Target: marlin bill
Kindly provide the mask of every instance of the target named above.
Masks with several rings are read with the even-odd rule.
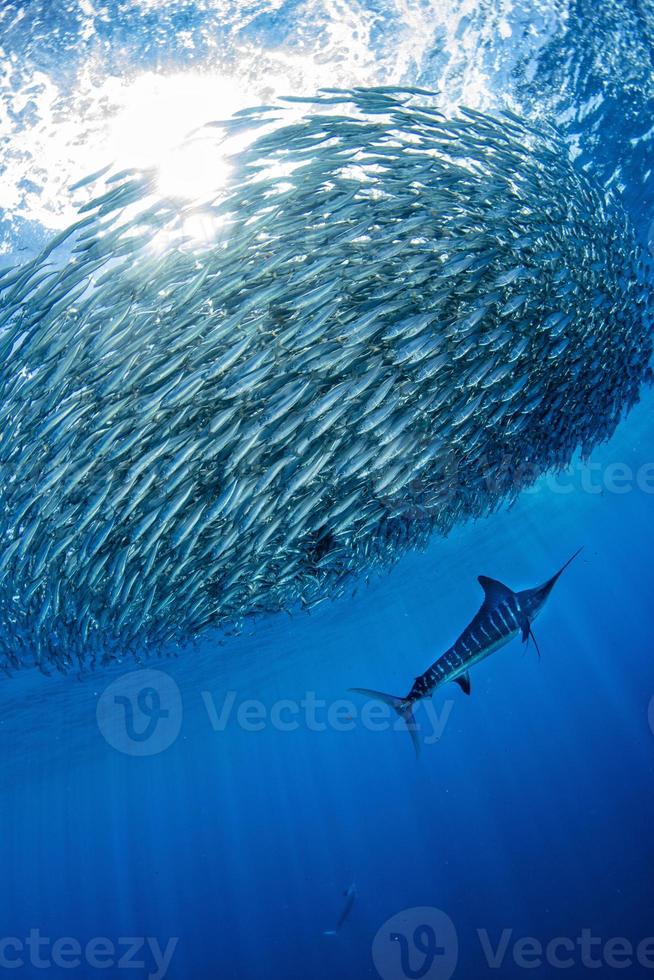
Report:
[[[449,682],[456,682],[468,696],[471,692],[470,669],[519,635],[525,644],[532,638],[540,657],[540,652],[532,630],[532,624],[543,608],[561,574],[580,553],[580,548],[557,573],[540,586],[516,592],[497,580],[481,575],[478,580],[484,592],[484,601],[478,612],[453,645],[424,672],[415,679],[412,688],[405,697],[397,697],[369,689],[353,687],[352,691],[383,702],[393,708],[405,722],[418,756],[421,749],[413,711],[416,704],[424,698],[432,696],[436,689]]]

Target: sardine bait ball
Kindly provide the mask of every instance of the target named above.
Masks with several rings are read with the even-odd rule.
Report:
[[[252,110],[192,136],[211,155],[222,138],[222,182],[213,194],[191,203],[162,195],[155,172],[105,175],[101,192],[39,258],[0,277],[0,520],[0,662],[9,668],[26,662],[68,668],[188,640],[210,626],[238,626],[245,617],[314,603],[342,592],[357,573],[384,565],[460,521],[488,513],[546,471],[558,469],[609,437],[649,376],[652,307],[645,269],[625,214],[574,165],[555,130],[537,130],[509,114],[495,118],[465,110],[447,118],[425,95],[358,89],[295,105]],[[192,232],[199,218],[211,233],[201,241]]]

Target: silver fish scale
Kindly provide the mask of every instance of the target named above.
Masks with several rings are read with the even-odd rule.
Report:
[[[219,139],[250,134],[242,149],[229,151],[230,176],[209,204],[159,198],[153,171],[110,176],[68,232],[58,235],[35,261],[0,277],[0,665],[83,666],[183,643],[210,627],[234,629],[252,615],[309,606],[349,589],[355,577],[392,564],[406,549],[423,546],[432,532],[447,533],[457,522],[490,513],[544,471],[565,466],[578,448],[585,453],[611,433],[650,376],[652,292],[627,219],[570,161],[557,132],[466,110],[449,119],[419,94],[356,90],[306,101],[300,122],[286,123],[282,104],[221,121],[207,131],[206,153],[220,153]],[[211,242],[193,242],[184,223],[200,211],[216,226]]]

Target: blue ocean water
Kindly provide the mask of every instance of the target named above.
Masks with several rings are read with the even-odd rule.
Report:
[[[654,576],[649,554],[654,487],[650,391],[611,440],[565,474],[543,480],[507,510],[456,530],[346,597],[302,615],[265,620],[234,637],[209,637],[172,660],[128,664],[76,678],[19,673],[0,687],[0,866],[2,877],[0,972],[20,976],[227,978],[242,980],[460,978],[584,975],[588,969],[640,978],[654,971],[654,900],[650,838],[654,797],[654,680],[649,623]],[[652,11],[647,5],[608,3],[603,15],[583,3],[433,7],[186,3],[6,4],[0,23],[5,72],[4,237],[6,254],[20,257],[48,238],[65,208],[45,147],[74,180],[77,138],[105,140],[112,100],[127,107],[124,91],[105,82],[157,71],[165,77],[231,78],[248,98],[284,83],[411,81],[491,105],[504,94],[529,107],[531,98],[566,125],[583,164],[622,196],[646,248],[651,238],[649,205]],[[517,589],[541,583],[581,545],[585,549],[562,578],[535,629],[542,657],[515,642],[474,670],[470,699],[455,687],[437,692],[432,713],[420,712],[424,750],[417,761],[405,731],[367,713],[347,689],[361,685],[402,694],[469,621],[482,599],[476,575],[490,575]],[[323,934],[334,929],[352,882],[358,893],[349,917],[335,937]],[[87,114],[71,136],[72,119],[83,102]],[[212,114],[215,87],[199,111]]]

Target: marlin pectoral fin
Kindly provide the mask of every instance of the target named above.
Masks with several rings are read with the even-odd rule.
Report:
[[[532,629],[530,627],[529,634],[534,643],[537,653],[539,659],[541,659],[541,653],[536,639]]]
[[[467,695],[471,695],[471,684],[470,673],[466,672],[465,674],[455,679],[455,683],[459,685],[463,692]]]
[[[528,643],[529,639],[532,639],[539,659],[541,659],[541,653],[530,623],[526,618],[522,628],[522,637],[523,643]]]

